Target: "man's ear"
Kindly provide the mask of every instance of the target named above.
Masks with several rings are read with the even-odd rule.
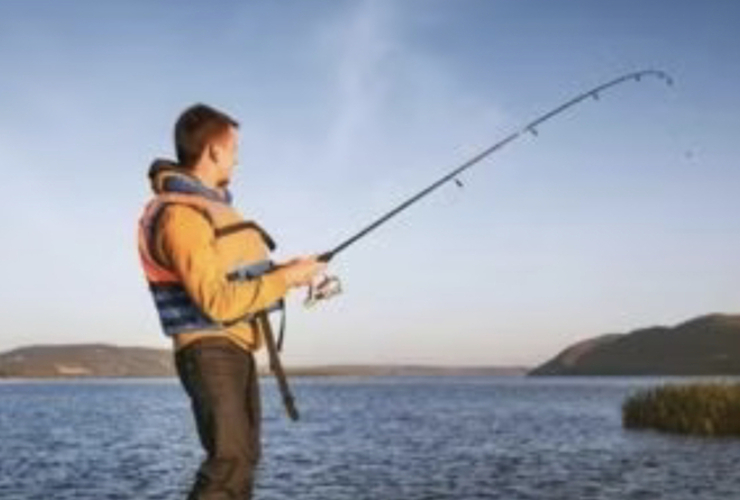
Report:
[[[217,151],[217,146],[213,144],[208,144],[207,149],[208,157],[212,163],[216,164],[218,163],[219,151]]]

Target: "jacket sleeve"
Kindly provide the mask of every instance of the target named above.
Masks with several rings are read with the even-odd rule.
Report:
[[[230,281],[226,279],[227,270],[223,268],[216,252],[214,235],[212,226],[204,216],[192,207],[177,205],[172,205],[165,208],[158,223],[155,242],[155,250],[169,266],[180,278],[188,294],[207,316],[216,321],[222,322],[236,319],[262,310],[286,295],[288,289],[284,274],[281,270],[272,271],[256,279],[245,281]]]

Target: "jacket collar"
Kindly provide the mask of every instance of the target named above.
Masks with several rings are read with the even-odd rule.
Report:
[[[196,178],[186,172],[175,163],[169,160],[161,159],[157,159],[152,162],[148,174],[152,189],[156,194],[167,193],[178,193],[196,195],[202,196],[212,201],[231,204],[232,198],[231,193],[226,189],[219,190],[210,188],[204,185]]]

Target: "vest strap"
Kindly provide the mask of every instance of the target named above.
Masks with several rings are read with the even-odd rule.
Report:
[[[266,313],[262,312],[256,316],[254,321],[258,323],[264,336],[269,358],[270,369],[275,376],[282,399],[287,413],[291,420],[296,421],[299,419],[299,414],[295,404],[294,398],[288,385],[287,378],[282,365],[270,323]]]
[[[215,238],[221,238],[236,233],[240,231],[249,229],[257,231],[270,251],[274,251],[276,249],[276,245],[274,241],[264,229],[256,223],[252,221],[243,221],[238,223],[215,229]]]

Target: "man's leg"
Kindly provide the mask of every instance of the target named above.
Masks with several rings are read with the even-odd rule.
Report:
[[[223,339],[205,339],[183,349],[177,356],[177,369],[183,384],[191,399],[200,439],[207,455],[198,472],[196,481],[188,498],[192,500],[242,500],[251,498],[254,471],[259,455],[259,421],[253,409],[260,407],[253,400],[257,375],[253,356]]]

